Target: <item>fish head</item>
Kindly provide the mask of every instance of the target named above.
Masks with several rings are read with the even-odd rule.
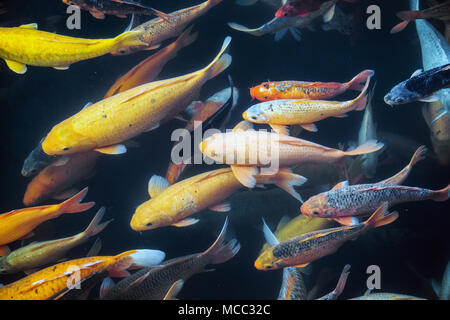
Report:
[[[95,149],[97,147],[96,143],[87,137],[82,135],[78,133],[73,130],[70,122],[64,121],[52,128],[50,132],[46,137],[42,143],[42,149],[46,154],[51,155],[64,155],[76,153]]]
[[[335,216],[336,210],[328,204],[326,197],[326,193],[322,193],[317,195],[310,198],[305,202],[302,205],[300,209],[302,214],[308,216],[313,217],[328,218],[332,218]]]
[[[223,133],[216,133],[205,139],[199,144],[199,148],[202,153],[208,157],[212,159],[218,163],[224,163],[226,156],[225,151],[226,141],[225,137]]]
[[[138,231],[144,231],[158,228],[171,225],[173,222],[173,218],[165,212],[164,208],[160,208],[156,202],[152,199],[145,202],[139,206],[135,211],[131,220],[130,225],[133,230]]]
[[[254,263],[254,267],[259,270],[267,271],[268,270],[274,270],[285,267],[286,265],[287,264],[282,261],[282,259],[276,258],[273,254],[273,248],[269,248],[260,254],[260,256],[256,259]]]
[[[250,122],[263,124],[268,123],[269,119],[269,116],[267,112],[268,111],[264,103],[260,104],[259,104],[252,106],[244,112],[242,116],[246,120]]]
[[[384,99],[385,103],[391,106],[395,105],[404,104],[418,100],[419,98],[417,94],[407,89],[403,83],[401,83],[393,87],[389,93],[385,95]]]
[[[32,151],[27,157],[24,162],[21,172],[22,176],[29,177],[35,175],[55,160],[54,156],[47,155],[42,149],[41,142],[44,140],[42,139],[38,146],[34,149]]]
[[[270,96],[272,92],[273,88],[273,86],[268,82],[259,85],[251,88],[250,90],[250,94],[252,98],[252,99],[256,99],[260,101],[266,101],[270,100]]]

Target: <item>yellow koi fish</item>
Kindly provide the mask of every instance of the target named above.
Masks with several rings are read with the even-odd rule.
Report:
[[[71,249],[85,242],[90,238],[101,232],[112,220],[99,224],[104,214],[105,209],[101,208],[97,213],[85,231],[70,237],[56,240],[41,242],[34,242],[28,245],[18,249],[12,252],[8,255],[4,257],[0,257],[0,273],[15,273],[21,271],[31,270],[61,259]]]
[[[126,152],[126,147],[120,143],[147,131],[157,128],[162,122],[172,118],[197,97],[201,88],[206,81],[215,77],[228,67],[231,62],[231,56],[224,53],[231,41],[231,37],[226,37],[221,50],[214,60],[204,69],[179,77],[154,82],[142,85],[105,99],[97,103],[87,106],[76,114],[53,127],[42,143],[42,148],[45,153],[51,155],[64,155],[92,150],[108,154],[118,154]]]
[[[37,30],[37,24],[34,23],[17,27],[7,28],[0,28],[0,58],[4,59],[10,69],[19,74],[24,74],[27,70],[27,65],[46,67],[52,67],[59,70],[65,70],[72,64],[80,61],[101,56],[131,45],[140,45],[145,44],[138,37],[144,32],[140,31],[133,31],[125,32],[114,38],[108,39],[86,39],[64,36]]]
[[[191,225],[197,223],[199,219],[187,217],[207,208],[214,211],[225,212],[232,210],[230,204],[223,201],[243,186],[234,176],[230,168],[225,168],[206,172],[181,181],[172,185],[162,177],[154,175],[150,180],[148,186],[148,191],[151,199],[140,205],[136,210],[133,216],[130,224],[133,230],[139,231],[148,230],[170,225],[180,227]],[[257,184],[274,184],[288,192],[301,202],[301,196],[294,190],[293,186],[301,186],[306,180],[306,178],[294,174],[288,169],[280,169],[278,173],[274,175],[256,175]]]

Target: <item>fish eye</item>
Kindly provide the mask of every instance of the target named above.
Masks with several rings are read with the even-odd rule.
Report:
[[[269,84],[264,84],[264,88],[269,89]]]
[[[312,212],[314,215],[319,215],[319,212],[315,210]]]
[[[119,49],[119,53],[121,54],[125,54],[126,52],[126,50],[124,49]]]
[[[272,266],[271,265],[267,265],[266,267],[265,265],[265,269],[272,269]]]
[[[148,227],[153,225],[153,223],[149,222],[147,223],[146,224],[147,228]]]
[[[249,117],[251,118],[249,119],[253,120],[257,120],[257,119],[256,115],[253,115]]]
[[[61,150],[66,151],[70,150],[70,148],[69,147],[65,147]]]

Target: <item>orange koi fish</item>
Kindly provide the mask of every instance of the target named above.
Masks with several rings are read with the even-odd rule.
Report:
[[[198,33],[190,34],[192,27],[189,27],[180,35],[176,41],[155,53],[137,65],[115,82],[113,86],[109,89],[104,98],[106,98],[127,90],[152,81],[155,80],[167,62],[176,57],[179,50],[189,45],[196,40]]]
[[[179,35],[187,25],[204,14],[213,7],[223,1],[221,0],[208,0],[196,6],[183,9],[167,14],[167,19],[156,18],[146,22],[133,29],[132,31],[144,31],[140,37],[141,41],[148,45],[133,45],[126,47],[122,47],[111,54],[118,55],[123,55],[142,50],[150,50],[158,48],[163,41]]]
[[[10,284],[0,287],[0,300],[40,300],[59,299],[72,289],[76,288],[77,284],[81,285],[84,281],[97,274],[107,271],[111,277],[123,277],[130,276],[126,269],[145,267],[159,264],[165,257],[165,253],[159,250],[153,250],[145,249],[143,250],[131,250],[115,256],[101,256],[81,258],[60,263],[50,267],[41,270]]]
[[[290,239],[273,246],[261,254],[254,263],[255,268],[259,270],[274,270],[290,266],[303,267],[314,261],[323,257],[334,253],[346,242],[357,237],[371,229],[379,227],[394,222],[398,217],[398,212],[388,213],[387,210],[388,206],[385,202],[376,210],[366,222],[355,225],[321,230],[304,234]]]
[[[43,222],[57,217],[65,213],[76,213],[86,211],[95,205],[95,202],[81,203],[88,191],[87,187],[76,195],[60,204],[43,206],[14,210],[0,215],[0,256],[4,255],[9,252],[9,249],[4,245],[25,237],[31,233],[33,229]]]
[[[286,125],[300,125],[306,130],[315,132],[318,130],[314,122],[320,121],[329,117],[346,117],[348,112],[356,110],[361,111],[365,109],[368,99],[367,92],[369,85],[371,76],[374,72],[368,71],[372,73],[367,78],[364,88],[359,96],[352,100],[343,102],[320,100],[304,100],[286,99],[263,102],[252,106],[243,113],[243,118],[248,121],[255,123],[265,124],[269,124],[273,130],[280,134],[289,135]]]
[[[364,87],[364,85],[369,77],[373,76],[374,72],[371,70],[364,70],[347,83],[337,83],[333,82],[329,83],[317,82],[290,81],[272,82],[266,82],[251,88],[250,93],[251,97],[260,101],[267,101],[283,99],[299,99],[320,100],[332,98],[348,90],[361,91]]]
[[[22,202],[27,206],[35,205],[43,202],[51,198],[58,199],[65,199],[75,194],[74,189],[69,189],[76,183],[87,178],[93,174],[95,165],[100,155],[100,153],[89,151],[72,155],[65,164],[59,165],[54,165],[52,164],[43,169],[40,173],[33,178],[28,185]]]
[[[161,123],[174,117],[179,113],[191,102],[196,99],[204,83],[218,75],[230,65],[232,57],[224,53],[231,41],[231,37],[226,37],[221,50],[214,60],[206,67],[196,72],[174,78],[148,83],[115,95],[88,106],[76,114],[53,127],[42,143],[42,148],[45,153],[51,155],[64,155],[93,150],[107,154],[118,154],[126,152],[126,147],[121,142],[126,141],[140,134],[157,128]]]
[[[230,165],[237,179],[245,186],[252,189],[256,184],[254,175],[259,173],[259,167],[267,167],[275,165],[279,167],[289,167],[297,164],[306,163],[335,163],[340,161],[347,156],[353,156],[375,152],[382,148],[383,144],[374,140],[369,141],[352,150],[344,151],[330,148],[301,139],[285,135],[280,135],[274,132],[260,131],[252,130],[250,122],[242,121],[230,132],[214,134],[201,142],[199,148],[204,155],[212,159],[217,163]],[[276,168],[268,168],[268,170],[272,170]]]

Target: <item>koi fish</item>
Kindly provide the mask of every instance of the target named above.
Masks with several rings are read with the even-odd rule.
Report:
[[[290,266],[303,267],[314,261],[323,257],[334,253],[346,242],[357,237],[371,229],[379,227],[393,222],[399,217],[397,212],[387,213],[388,203],[383,203],[371,216],[368,220],[363,223],[351,226],[347,226],[321,230],[304,234],[280,243],[263,252],[256,260],[254,264],[255,268],[259,270],[274,270]]]
[[[439,19],[445,21],[450,19],[450,0],[445,2],[423,10],[419,10],[403,11],[397,13],[397,17],[405,21],[398,24],[391,29],[391,33],[397,33],[405,29],[409,22],[414,21],[418,19]]]
[[[329,83],[317,82],[291,81],[269,82],[265,82],[250,89],[250,94],[252,98],[263,102],[267,101],[285,99],[298,99],[321,100],[332,98],[349,90],[362,91],[366,82],[374,75],[374,71],[370,70],[365,70],[357,75],[347,83],[339,83],[333,82]]]
[[[231,41],[231,37],[226,37],[221,50],[214,60],[206,67],[196,72],[174,78],[148,83],[112,96],[84,108],[76,114],[53,127],[42,143],[42,150],[49,155],[64,155],[93,150],[107,154],[120,154],[126,152],[126,146],[120,143],[140,134],[158,128],[161,122],[169,120],[182,111],[191,101],[195,99],[204,83],[218,75],[231,64],[231,56],[224,53]]]
[[[392,88],[389,93],[385,95],[384,99],[385,103],[391,105],[405,104],[417,101],[430,102],[439,101],[439,96],[435,93],[441,89],[450,88],[450,63],[442,66],[425,71],[419,69],[412,74],[411,78],[401,82]]]
[[[27,177],[33,176],[48,166],[57,159],[57,157],[51,156],[46,154],[42,149],[41,142],[44,140],[42,139],[38,146],[34,148],[24,161],[24,163],[21,172],[22,176]]]
[[[177,40],[141,62],[119,79],[113,85],[103,97],[106,98],[127,90],[152,81],[155,80],[167,62],[176,57],[179,50],[189,45],[197,39],[198,33],[190,34],[192,27],[189,27],[179,36]]]
[[[198,5],[183,9],[167,14],[167,19],[156,18],[146,22],[132,29],[132,31],[141,31],[140,39],[145,45],[131,45],[127,47],[123,47],[112,53],[115,55],[123,55],[142,50],[150,50],[158,48],[162,42],[170,38],[178,36],[184,29],[187,25],[204,14],[223,0],[208,0]]]
[[[0,257],[0,273],[16,273],[20,271],[25,271],[34,269],[58,260],[64,257],[67,252],[73,248],[84,243],[94,236],[101,232],[112,220],[99,224],[104,214],[105,209],[101,208],[97,213],[85,231],[70,237],[56,240],[41,242],[34,242],[26,246],[20,248],[12,252],[8,255],[4,257]]]
[[[275,41],[281,40],[289,30],[297,42],[301,40],[301,34],[299,30],[309,26],[318,18],[322,16],[324,21],[330,17],[324,16],[335,4],[339,0],[330,0],[330,1],[323,3],[319,10],[314,11],[305,17],[297,17],[279,18],[275,17],[270,21],[258,28],[251,29],[242,25],[232,22],[228,23],[229,27],[238,31],[244,32],[256,36],[261,36],[267,34],[275,34]]]
[[[57,300],[76,287],[74,284],[71,288],[69,285],[74,283],[75,279],[81,284],[86,280],[95,275],[108,270],[109,275],[113,277],[125,277],[130,274],[125,270],[132,268],[138,268],[157,265],[165,258],[165,252],[158,250],[142,249],[144,250],[130,250],[115,256],[99,256],[76,259],[60,263],[43,269],[10,284],[0,287],[0,300],[46,300],[53,299]]]
[[[87,10],[94,17],[98,19],[104,19],[105,15],[114,15],[120,18],[125,18],[129,14],[156,15],[163,19],[168,20],[168,15],[162,12],[150,7],[144,6],[136,2],[129,0],[62,0],[62,2],[68,5],[74,5],[79,7],[84,10]]]
[[[236,255],[240,249],[240,245],[235,238],[226,243],[225,240],[228,224],[228,216],[218,237],[209,249],[203,252],[169,260],[163,263],[161,267],[153,268],[145,268],[122,280],[115,285],[110,281],[104,281],[101,288],[101,298],[107,300],[111,299],[116,300],[143,300],[166,300],[174,296],[174,293],[169,293],[173,288],[183,284],[192,276],[198,273],[204,272],[207,265],[225,263]],[[177,292],[182,288],[177,288]]]
[[[254,123],[269,124],[273,130],[279,134],[288,135],[289,133],[287,125],[299,125],[308,131],[317,132],[318,130],[314,122],[320,121],[329,117],[346,117],[348,112],[355,110],[358,111],[364,110],[367,102],[367,91],[373,71],[368,71],[366,84],[358,97],[352,100],[343,102],[320,100],[310,100],[302,99],[298,100],[292,99],[287,99],[268,101],[257,104],[252,106],[244,112],[242,116],[246,120]]]
[[[9,249],[4,245],[25,237],[31,234],[32,230],[42,223],[48,220],[53,219],[65,213],[76,213],[86,211],[95,205],[95,202],[80,203],[87,194],[88,188],[86,187],[76,195],[60,204],[52,205],[48,205],[15,210],[6,213],[0,214],[0,225],[2,226],[0,230],[0,256],[6,255],[6,253],[9,253]]]
[[[202,210],[207,209],[219,212],[227,212],[231,210],[231,205],[223,201],[238,190],[243,187],[229,168],[210,171],[191,177],[171,185],[162,177],[155,175],[150,178],[148,185],[148,191],[151,199],[140,205],[136,210],[131,220],[130,225],[133,230],[138,231],[148,230],[170,225],[178,227],[184,227],[197,223],[199,219],[188,217]],[[259,185],[268,184],[274,184],[283,189],[301,202],[301,196],[294,190],[293,186],[301,186],[306,180],[306,178],[291,173],[290,169],[280,169],[278,173],[273,175],[260,175],[255,177]]]
[[[353,150],[345,151],[330,148],[301,139],[285,135],[280,135],[274,132],[258,131],[253,130],[249,122],[243,121],[234,128],[232,132],[221,133],[217,133],[205,139],[200,143],[199,148],[204,155],[212,159],[217,163],[230,165],[235,177],[245,186],[252,189],[256,184],[256,179],[252,176],[259,173],[258,167],[278,166],[279,167],[288,167],[306,162],[311,163],[333,163],[341,161],[344,157],[365,154],[377,151],[383,147],[382,143],[375,141],[369,141]],[[266,168],[268,173],[274,170],[274,168]]]
[[[378,206],[383,202],[388,202],[390,206],[397,204],[406,202],[426,200],[430,199],[436,201],[445,201],[449,198],[450,190],[450,185],[443,189],[435,191],[426,189],[398,185],[404,181],[409,173],[413,165],[422,159],[426,149],[422,147],[417,150],[408,166],[396,175],[390,178],[377,183],[354,185],[349,186],[347,182],[338,183],[332,190],[314,196],[307,200],[301,207],[301,212],[305,215],[324,218],[334,219],[340,223],[346,225],[351,225],[358,222],[354,216],[366,214]]]
[[[123,47],[137,45],[146,45],[138,37],[144,32],[140,31],[131,31],[125,32],[114,38],[110,39],[89,39],[75,38],[37,30],[37,24],[34,23],[17,27],[7,28],[0,28],[0,58],[4,59],[9,68],[16,73],[23,74],[27,71],[27,65],[46,67],[52,67],[58,70],[66,70],[71,64],[110,53]]]
[[[27,206],[39,204],[51,198],[58,199],[65,199],[74,195],[77,191],[71,187],[76,183],[93,175],[95,165],[100,155],[100,153],[89,151],[72,155],[65,164],[56,165],[51,164],[45,168],[29,182],[23,198],[23,203]]]

